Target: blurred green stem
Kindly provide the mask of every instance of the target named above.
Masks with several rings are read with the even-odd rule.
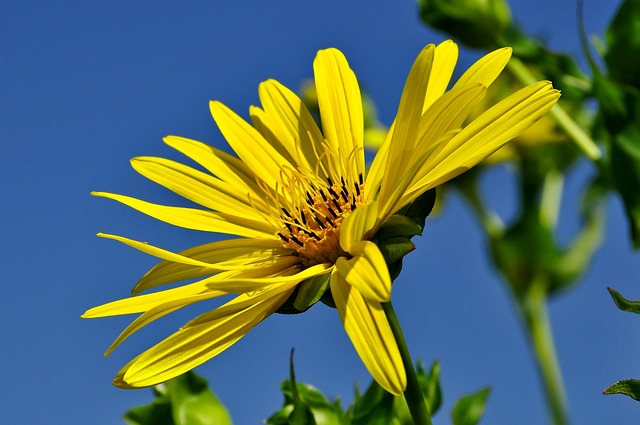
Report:
[[[523,321],[526,327],[530,341],[535,352],[538,369],[544,385],[546,401],[553,420],[553,425],[569,425],[568,409],[565,390],[557,358],[550,325],[547,308],[547,296],[546,285],[533,283],[525,295],[518,299]]]
[[[382,303],[382,307],[389,322],[401,355],[402,360],[407,376],[407,386],[404,395],[412,418],[415,425],[432,425],[431,417],[421,390],[413,364],[405,339],[395,312],[391,302]]]
[[[577,146],[587,157],[593,161],[597,161],[601,159],[602,154],[599,148],[595,143],[573,120],[558,103],[549,113],[556,122],[574,142]],[[518,57],[512,57],[506,68],[524,85],[528,85],[537,81],[523,62]]]

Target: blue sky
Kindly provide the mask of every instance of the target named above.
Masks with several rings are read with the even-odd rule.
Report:
[[[160,140],[169,134],[191,137],[223,148],[225,144],[208,113],[208,100],[217,98],[245,116],[250,104],[257,104],[257,83],[272,77],[295,89],[310,75],[316,50],[334,45],[345,52],[361,83],[372,96],[385,123],[392,121],[404,80],[415,55],[423,45],[446,38],[421,26],[414,1],[370,2],[361,0],[312,2],[287,0],[276,2],[193,1],[189,2],[4,1],[0,9],[0,159],[2,272],[2,383],[0,393],[2,423],[119,424],[126,409],[150,401],[150,390],[124,391],[111,386],[112,377],[126,361],[170,333],[205,306],[171,315],[130,338],[106,360],[101,355],[131,318],[80,320],[79,315],[91,306],[126,296],[133,284],[156,260],[111,241],[95,238],[98,231],[120,234],[177,251],[210,240],[211,235],[174,228],[109,201],[89,196],[91,189],[119,192],[161,203],[179,202],[176,196],[136,175],[127,162],[136,155],[153,155],[182,159]],[[432,221],[394,287],[394,302],[413,354],[428,363],[437,358],[441,363],[446,411],[459,396],[489,384],[492,388],[484,424],[541,424],[546,418],[532,359],[502,283],[490,268],[478,226],[455,195],[440,218]],[[610,198],[606,240],[580,287],[553,300],[551,314],[575,423],[630,423],[638,417],[640,406],[623,396],[600,396],[602,389],[620,378],[640,377],[640,320],[616,310],[604,288],[612,286],[631,298],[640,298],[638,254],[630,251],[620,200]],[[346,337],[335,311],[320,305],[300,316],[273,316],[228,351],[198,369],[228,407],[236,424],[258,423],[280,406],[279,382],[287,376],[289,350],[295,346],[297,377],[349,402],[354,382],[369,383],[369,377]],[[551,47],[579,55],[574,1],[513,2],[513,15],[530,31],[549,41]],[[575,197],[591,172],[586,164],[569,177],[562,225],[570,228],[575,220]],[[587,31],[601,35],[616,4],[585,0]],[[484,184],[493,193],[510,193],[509,171],[501,168],[487,175]],[[509,212],[513,199],[495,197],[498,210]],[[470,52],[461,58],[460,70],[479,54]],[[435,424],[450,423],[444,412],[435,417]]]

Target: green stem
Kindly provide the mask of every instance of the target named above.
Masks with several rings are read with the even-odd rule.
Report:
[[[566,112],[560,105],[557,105],[550,110],[549,114],[574,142],[581,151],[589,158],[594,161],[601,159],[602,154],[599,148],[594,142],[578,125]],[[531,73],[527,67],[523,64],[521,60],[516,57],[512,57],[507,66],[508,70],[524,85],[528,85],[536,82],[536,78]]]
[[[409,351],[403,334],[391,302],[382,303],[382,307],[389,322],[401,355],[402,360],[407,376],[407,386],[404,394],[410,413],[415,425],[432,425],[431,418],[421,390]]]
[[[538,369],[545,391],[546,400],[554,425],[569,425],[567,399],[554,345],[547,309],[547,296],[543,285],[534,285],[529,290],[526,295],[519,299],[522,314],[528,333],[529,338],[535,352]]]

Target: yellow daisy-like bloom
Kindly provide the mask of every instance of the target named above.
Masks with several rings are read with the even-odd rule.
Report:
[[[164,260],[146,274],[133,289],[133,296],[90,309],[82,317],[95,317],[143,313],[126,328],[108,350],[107,354],[127,337],[155,319],[193,303],[229,294],[239,294],[231,301],[187,323],[183,328],[129,362],[117,375],[113,384],[127,389],[154,385],[186,372],[222,352],[285,303],[301,283],[322,275],[330,279],[330,291],[347,334],[373,378],[390,393],[401,394],[406,386],[406,374],[394,336],[380,304],[390,301],[392,282],[383,255],[371,239],[390,216],[428,190],[456,176],[477,164],[544,115],[556,102],[560,94],[547,81],[533,84],[504,99],[461,129],[462,123],[509,60],[512,49],[502,48],[481,58],[447,91],[458,53],[457,46],[449,40],[437,46],[428,45],[420,52],[408,76],[394,124],[369,169],[364,168],[362,103],[358,83],[343,54],[335,48],[319,51],[313,65],[322,125],[320,130],[298,96],[272,79],[258,86],[262,107],[250,107],[251,125],[217,100],[210,103],[211,114],[237,157],[197,141],[171,136],[164,141],[202,166],[209,174],[167,159],[143,156],[132,160],[134,170],[204,208],[200,209],[159,205],[121,195],[99,192],[93,194],[116,200],[154,218],[185,228],[235,235],[239,238],[209,243],[177,253],[118,236],[101,234]],[[138,293],[161,285],[200,278],[196,282],[142,295]]]

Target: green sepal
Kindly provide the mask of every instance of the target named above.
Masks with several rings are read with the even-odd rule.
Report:
[[[338,400],[332,403],[316,388],[310,385],[296,382],[293,361],[293,351],[292,349],[290,360],[290,378],[282,383],[281,387],[285,400],[281,409],[264,421],[268,425],[347,425],[346,421]]]
[[[626,395],[632,398],[637,401],[640,401],[640,380],[630,379],[619,381],[609,387],[603,391],[603,395],[620,394]]]
[[[479,423],[484,413],[487,400],[490,392],[490,388],[486,387],[476,392],[462,397],[461,397],[455,404],[451,412],[451,416],[453,425],[475,425]]]
[[[304,281],[298,285],[298,290],[293,304],[294,308],[301,312],[305,311],[321,299],[330,286],[330,273],[326,273],[326,274],[315,276]]]
[[[611,288],[607,288],[607,289],[611,295],[613,300],[619,309],[633,313],[640,314],[640,301],[631,301],[626,299],[619,293]]]
[[[383,241],[386,239],[400,236],[411,237],[422,234],[423,228],[411,218],[407,216],[398,214],[394,214],[384,222],[376,234],[375,239],[379,241]]]
[[[392,237],[378,243],[378,246],[385,260],[392,280],[395,280],[402,268],[402,261],[403,257],[415,249],[415,246],[408,237],[401,236],[399,237]]]
[[[133,408],[126,413],[124,419],[129,425],[231,425],[232,421],[226,409],[209,388],[205,379],[190,371],[154,388],[155,400],[148,405]]]
[[[424,230],[426,218],[432,211],[436,201],[436,189],[434,188],[425,192],[403,209],[403,214],[413,220],[422,229]],[[421,235],[422,233],[417,234]]]

